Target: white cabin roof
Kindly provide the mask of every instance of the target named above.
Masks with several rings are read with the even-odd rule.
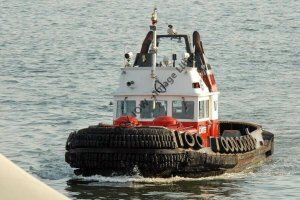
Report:
[[[208,88],[205,84],[200,75],[197,71],[197,68],[189,67],[185,67],[183,70],[180,66],[178,67],[156,67],[156,73],[157,79],[160,83],[157,84],[157,88],[162,87],[160,88],[163,92],[164,88],[160,85],[162,84],[165,86],[165,92],[157,93],[155,94],[159,95],[168,96],[172,95],[189,96],[206,96],[210,94]],[[115,91],[114,96],[127,95],[135,95],[139,96],[144,95],[150,95],[154,92],[153,84],[153,79],[151,76],[151,67],[125,67],[121,69],[121,72],[118,90]],[[201,88],[193,88],[193,84],[198,82]]]

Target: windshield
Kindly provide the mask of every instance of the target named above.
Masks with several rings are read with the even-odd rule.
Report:
[[[194,117],[194,102],[192,101],[173,101],[172,104],[172,115],[174,118],[181,119],[193,119]]]
[[[155,101],[149,100],[151,101],[143,100],[140,104],[141,111],[140,116],[142,118],[156,118],[160,116],[166,116],[167,114],[167,101]]]

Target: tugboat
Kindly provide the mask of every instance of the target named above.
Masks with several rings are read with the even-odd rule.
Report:
[[[113,124],[109,125],[101,123],[71,133],[67,139],[66,146],[65,160],[73,168],[76,175],[89,176],[99,174],[104,176],[121,175],[131,175],[137,173],[145,177],[169,177],[173,176],[194,177],[202,177],[219,175],[228,172],[239,172],[247,168],[252,167],[271,158],[274,150],[274,135],[256,124],[236,121],[218,121],[218,99],[219,93],[212,69],[205,55],[200,35],[196,30],[192,35],[192,44],[189,36],[185,34],[178,34],[173,26],[169,24],[167,34],[157,35],[157,8],[152,13],[150,29],[144,40],[140,51],[133,60],[133,52],[125,53],[124,65],[121,69],[119,88],[114,94],[114,107]]]

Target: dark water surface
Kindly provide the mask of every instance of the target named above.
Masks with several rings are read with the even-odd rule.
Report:
[[[191,34],[195,29],[201,33],[206,53],[214,70],[221,94],[220,99],[220,119],[250,121],[262,124],[264,128],[276,133],[275,152],[272,162],[258,168],[254,171],[237,174],[227,174],[220,177],[201,179],[174,178],[168,179],[147,179],[140,177],[112,177],[106,178],[97,176],[75,182],[71,168],[64,161],[64,145],[69,133],[74,130],[101,122],[111,123],[112,119],[111,94],[116,88],[125,47],[134,52],[139,51],[143,39],[149,29],[150,15],[155,3],[148,1],[117,1],[86,0],[76,1],[16,0],[8,1],[0,0],[0,152],[11,159],[27,171],[61,192],[73,199],[300,199],[300,193],[300,73],[300,16],[299,12],[300,4],[298,0],[278,1],[274,0],[232,1],[169,1],[157,2],[159,13],[159,33],[166,33],[167,24],[173,24],[178,32]]]

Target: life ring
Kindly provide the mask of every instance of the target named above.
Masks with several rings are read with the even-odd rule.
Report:
[[[228,141],[227,141],[225,137],[221,137],[221,143],[223,150],[224,148],[225,153],[228,153],[229,151]]]
[[[198,150],[199,149],[203,148],[203,141],[200,135],[196,134],[194,134],[194,138],[195,142],[194,149]]]
[[[194,139],[193,135],[187,132],[183,133],[183,138],[182,138],[186,149],[187,148],[194,147],[195,143],[195,139]]]
[[[122,116],[118,118],[114,121],[114,125],[116,126],[123,127],[134,127],[139,126],[139,122],[135,117],[129,116]]]

